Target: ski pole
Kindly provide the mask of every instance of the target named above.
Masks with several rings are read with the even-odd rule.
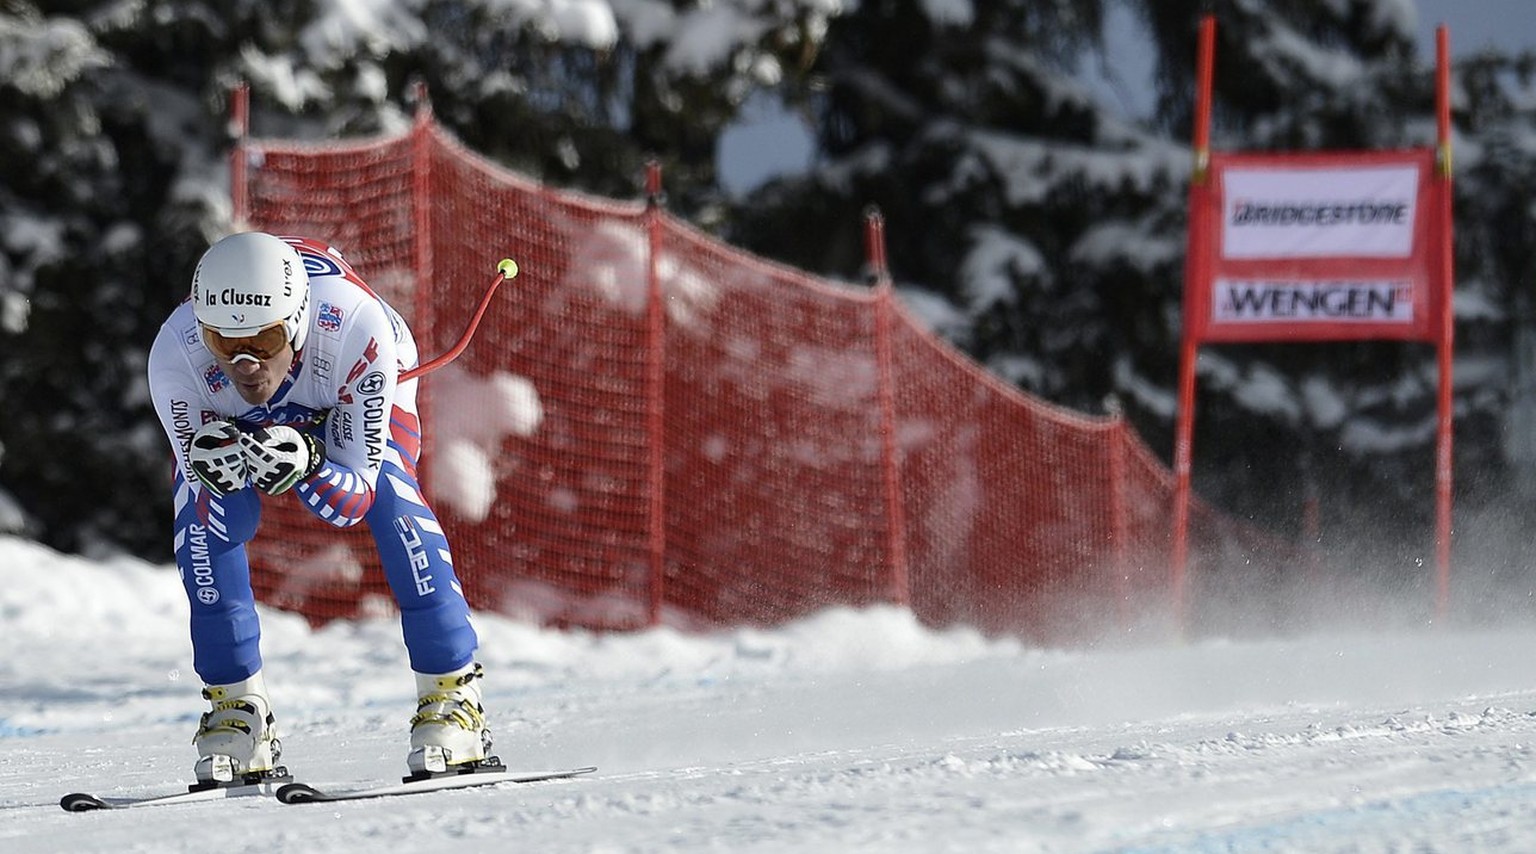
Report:
[[[401,373],[398,382],[404,382],[435,370],[454,360],[467,348],[497,288],[505,281],[516,277],[518,273],[518,265],[510,257],[500,261],[497,266],[498,272],[487,288],[475,313],[458,341],[453,348],[431,360]]]

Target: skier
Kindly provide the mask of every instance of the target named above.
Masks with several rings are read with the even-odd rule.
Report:
[[[174,554],[190,604],[193,663],[212,708],[202,716],[195,738],[198,783],[252,782],[275,776],[281,747],[265,684],[246,545],[258,529],[260,492],[274,497],[290,493],[317,517],[341,529],[366,522],[401,615],[402,630],[418,693],[418,709],[411,721],[408,767],[414,776],[470,767],[486,760],[490,740],[482,704],[482,667],[473,660],[479,643],[452,564],[448,542],[416,479],[422,435],[414,379],[400,382],[400,373],[418,363],[417,346],[403,319],[360,278],[338,251],[316,240],[247,232],[225,237],[206,250],[194,272],[190,297],[173,311],[154,340],[148,370],[152,398],[174,452]]]

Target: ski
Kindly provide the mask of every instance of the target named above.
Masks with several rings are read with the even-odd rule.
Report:
[[[242,782],[229,784],[195,785],[184,791],[174,793],[141,797],[118,797],[100,796],[88,793],[73,793],[63,796],[60,801],[61,809],[70,812],[83,812],[108,809],[117,809],[169,805],[254,796],[273,796],[282,785],[292,783],[291,775],[274,776],[252,783]]]
[[[301,783],[289,783],[276,790],[276,799],[286,804],[320,803],[379,798],[509,783],[526,783],[575,777],[595,772],[595,767],[537,771],[514,771],[499,765],[488,765],[461,772],[446,772],[415,778],[406,778],[402,783],[334,790],[325,790]]]

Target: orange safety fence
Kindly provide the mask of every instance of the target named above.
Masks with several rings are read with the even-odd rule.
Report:
[[[420,381],[426,435],[422,479],[448,534],[464,590],[473,607],[556,625],[626,630],[661,623],[692,629],[775,624],[831,606],[903,603],[929,625],[963,624],[1043,642],[1070,642],[1103,625],[1126,624],[1167,604],[1173,477],[1119,417],[1086,416],[1050,405],[1005,384],[932,333],[893,296],[887,277],[871,289],[830,281],[739,251],[645,202],[620,202],[544,187],[466,150],[421,110],[414,130],[397,137],[319,144],[240,138],[234,154],[236,220],[243,227],[316,237],[334,245],[411,323],[425,360],[453,346],[503,257],[514,257],[522,272],[503,286],[462,358]],[[266,501],[264,528],[251,549],[259,598],[317,621],[389,612],[393,604],[366,531],[337,532],[289,501]],[[1294,547],[1196,504],[1190,530],[1196,570],[1237,565],[1262,573],[1296,559]]]

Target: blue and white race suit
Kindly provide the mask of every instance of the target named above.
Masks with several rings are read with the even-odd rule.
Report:
[[[341,529],[366,522],[402,617],[402,631],[413,671],[448,673],[471,663],[478,643],[442,527],[421,492],[416,475],[422,440],[414,379],[399,383],[399,373],[418,364],[417,345],[402,318],[330,247],[312,239],[284,238],[300,252],[311,286],[308,335],[285,380],[266,405],[247,404],[202,341],[190,301],[183,302],[164,323],[152,347],[148,371],[152,398],[176,457],[174,543],[176,561],[190,603],[194,669],[207,685],[240,682],[261,668],[260,633],[245,545],[257,531],[261,503],[251,487],[217,498],[192,476],[186,449],[193,433],[211,421],[233,419],[242,430],[284,424],[322,439],[327,453],[325,465],[291,490],[291,495],[319,518]]]

